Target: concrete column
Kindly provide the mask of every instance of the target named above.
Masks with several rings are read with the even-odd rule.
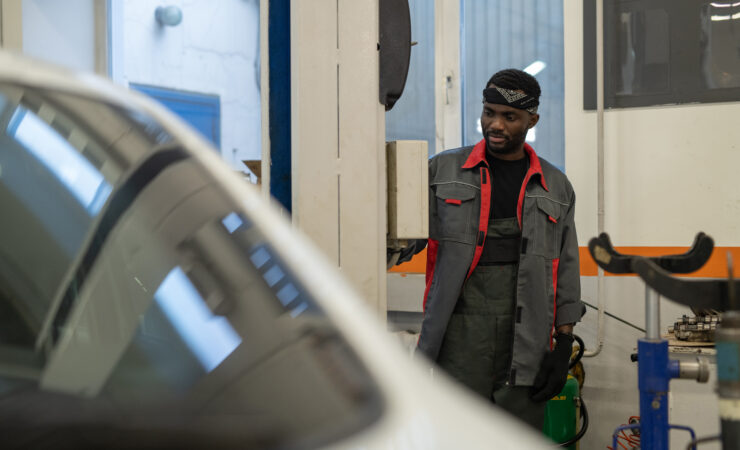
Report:
[[[383,320],[386,312],[386,274],[385,263],[386,217],[385,130],[384,107],[379,103],[378,0],[291,0],[291,67],[293,220],[296,226],[309,236],[339,268]]]

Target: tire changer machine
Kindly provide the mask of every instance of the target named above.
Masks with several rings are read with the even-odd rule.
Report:
[[[732,278],[732,260],[728,257],[728,279],[707,279],[689,280],[675,277],[671,274],[694,272],[708,261],[714,247],[713,239],[703,233],[697,234],[693,246],[685,254],[650,257],[621,254],[614,249],[607,233],[603,233],[589,242],[589,251],[599,266],[607,272],[622,274],[638,274],[646,284],[646,336],[638,340],[637,355],[632,359],[638,363],[638,380],[640,399],[640,422],[617,428],[613,435],[612,448],[617,449],[617,434],[626,429],[639,429],[641,448],[645,450],[667,450],[669,445],[669,429],[680,429],[688,431],[692,439],[686,449],[696,449],[696,444],[720,439],[724,450],[740,450],[740,308],[735,297],[740,285]],[[708,380],[709,370],[706,361],[693,362],[672,360],[668,358],[668,341],[660,336],[659,295],[696,310],[713,310],[722,311],[721,323],[715,333],[719,405],[721,435],[697,439],[692,428],[668,423],[668,399],[669,383],[672,378],[686,378],[704,382]]]

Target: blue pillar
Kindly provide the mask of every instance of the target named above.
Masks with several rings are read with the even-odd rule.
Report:
[[[270,169],[270,193],[290,213],[292,206],[291,159],[291,92],[290,51],[290,0],[269,0],[268,22],[269,84],[269,121],[270,153],[271,162]]]
[[[668,356],[668,344],[666,340],[651,341],[641,338],[638,342],[638,381],[640,393],[640,434],[641,448],[648,450],[667,450],[669,433],[668,418],[668,394],[670,378],[673,373],[678,374],[678,366],[670,364]]]

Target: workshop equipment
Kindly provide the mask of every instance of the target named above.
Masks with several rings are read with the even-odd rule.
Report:
[[[581,439],[587,430],[589,422],[586,406],[580,394],[581,386],[578,379],[569,373],[565,385],[559,394],[548,401],[546,406],[543,430],[544,434],[564,448],[571,450],[577,450],[577,441]],[[572,335],[579,345],[569,364],[571,370],[579,364],[585,350],[584,341],[578,335]],[[577,432],[579,420],[583,424]]]
[[[674,277],[654,262],[644,258],[636,258],[632,265],[634,269],[646,283],[660,294],[675,302],[692,307],[722,311],[722,320],[715,333],[719,404],[721,429],[722,450],[740,450],[740,309],[737,304],[735,294],[740,288],[740,283],[733,279],[732,263],[728,255],[728,279],[685,280]],[[711,440],[715,438],[706,438],[693,441],[696,443]]]
[[[682,429],[689,432],[693,441],[696,435],[690,427],[668,424],[668,399],[669,383],[672,378],[688,378],[695,379],[699,382],[707,382],[709,373],[707,362],[698,360],[694,362],[671,360],[668,356],[668,341],[660,337],[659,296],[651,287],[650,283],[646,280],[646,336],[638,341],[638,351],[636,360],[638,364],[638,385],[640,393],[640,422],[620,427],[614,432],[612,447],[617,449],[617,436],[622,430],[640,428],[641,448],[648,450],[667,450],[669,446],[669,429]],[[707,262],[714,247],[713,239],[702,232],[697,234],[694,243],[689,251],[683,254],[646,258],[635,255],[627,255],[616,252],[607,233],[603,233],[589,242],[589,251],[598,265],[608,272],[623,274],[636,273],[635,260],[646,261],[668,273],[688,273],[697,270]]]

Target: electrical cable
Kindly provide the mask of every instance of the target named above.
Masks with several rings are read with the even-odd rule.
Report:
[[[711,436],[694,439],[695,440],[690,441],[686,448],[686,450],[696,450],[696,444],[709,442],[712,441],[719,440],[721,439],[721,435],[713,435],[715,436]]]
[[[572,360],[569,365],[569,369],[573,368],[581,359],[583,357],[585,349],[585,345],[583,340],[577,335],[573,334],[574,339],[579,345],[579,349],[577,354]]]
[[[567,447],[574,444],[584,436],[589,426],[589,418],[585,403],[582,397],[580,397],[580,402],[582,426],[575,436],[564,442],[558,444],[558,447]],[[569,369],[574,367],[582,358],[585,350],[585,345],[583,340],[577,335],[573,334],[573,338],[579,345],[579,349],[575,357],[573,357],[569,365]]]
[[[627,429],[622,429],[617,436],[617,442],[620,448],[624,450],[635,449],[640,449],[640,440],[639,429],[633,430],[631,435],[627,433]],[[631,416],[628,421],[631,424],[639,422],[639,416]],[[611,446],[607,446],[607,450],[615,450]],[[627,424],[622,424],[623,426]]]
[[[628,321],[608,312],[604,311],[604,314],[618,321],[635,329],[644,333],[646,332],[646,330]],[[593,309],[599,310],[596,306],[592,305],[585,301],[581,300],[584,304]]]
[[[582,423],[581,429],[578,432],[574,437],[562,443],[558,444],[559,447],[567,447],[574,444],[584,436],[588,428],[589,424],[589,418],[587,409],[585,403],[581,397],[580,399],[580,403]]]

